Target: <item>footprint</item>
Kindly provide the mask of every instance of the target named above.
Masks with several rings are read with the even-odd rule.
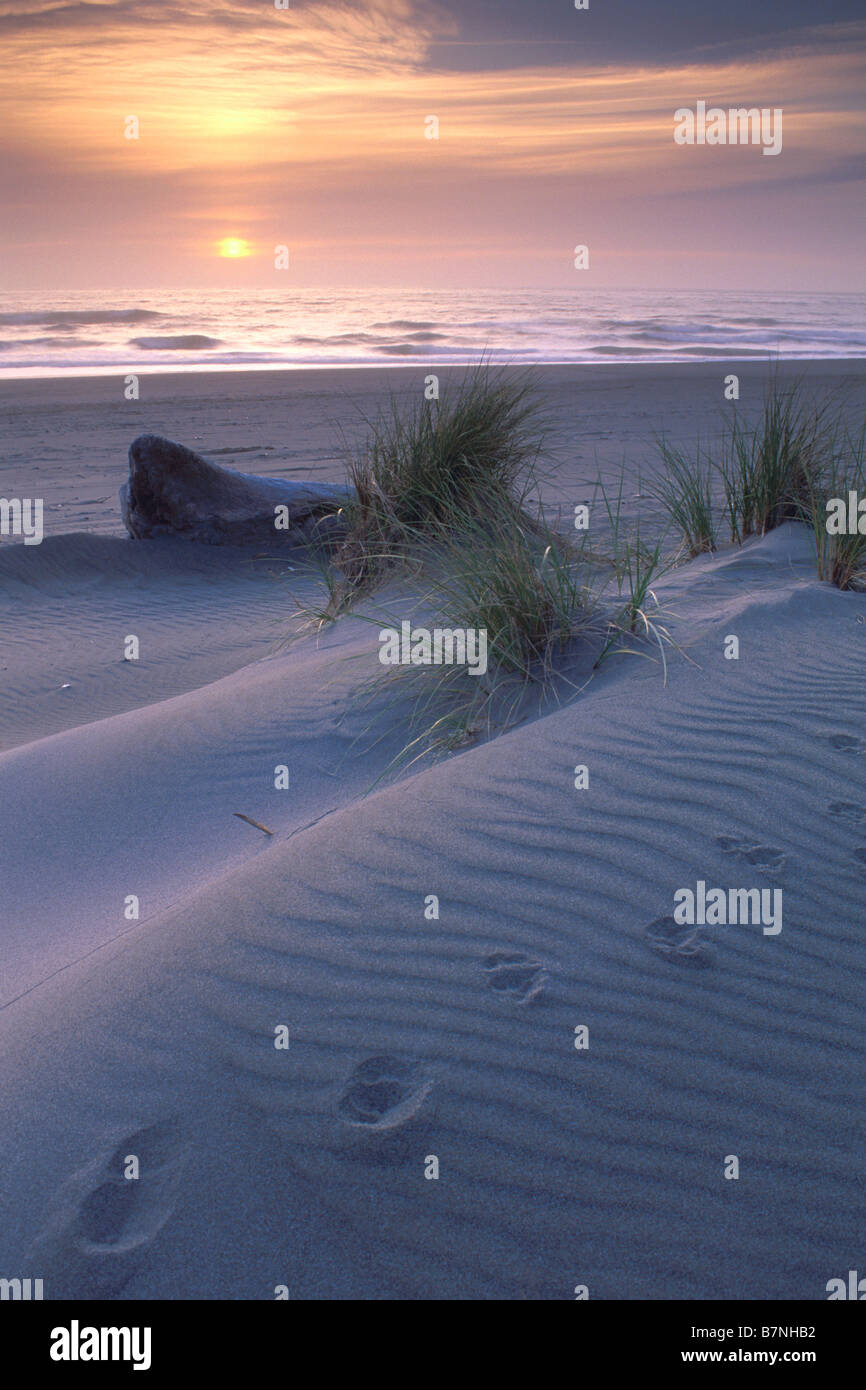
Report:
[[[735,856],[768,873],[778,873],[785,863],[786,855],[780,850],[750,841],[727,836],[717,836],[716,841],[723,853]]]
[[[778,872],[784,864],[786,856],[782,851],[765,846],[759,845],[744,852],[743,856],[750,864],[769,872]]]
[[[725,854],[741,854],[751,847],[751,842],[746,841],[727,836],[718,836],[715,840]]]
[[[859,824],[866,821],[866,807],[858,804],[844,801],[838,801],[828,804],[828,811],[833,816],[847,820],[852,823]]]
[[[88,1194],[80,1205],[79,1224],[84,1241],[91,1250],[110,1247],[120,1248],[123,1236],[133,1227],[137,1203],[136,1180],[123,1180],[119,1183],[106,1182]]]
[[[866,866],[866,847],[859,847],[854,850],[854,856]]]
[[[80,1205],[79,1223],[83,1237],[93,1249],[136,1245],[154,1234],[153,1210],[156,1198],[174,1175],[177,1144],[173,1126],[164,1124],[152,1126],[132,1133],[115,1151],[104,1167],[108,1179],[88,1193]],[[139,1177],[131,1180],[124,1176],[127,1160],[131,1155],[138,1159]]]
[[[155,1124],[132,1133],[117,1147],[106,1165],[107,1171],[122,1177],[127,1156],[133,1154],[137,1157],[142,1175],[153,1172],[168,1165],[178,1156],[178,1135],[173,1122]]]
[[[548,977],[541,964],[519,953],[495,952],[486,958],[485,965],[488,986],[497,993],[506,994],[522,1004],[528,1002],[539,995],[543,990]]]
[[[403,1124],[416,1113],[432,1087],[432,1081],[426,1077],[418,1064],[388,1055],[377,1055],[364,1060],[354,1068],[345,1085],[337,1105],[338,1114],[349,1125],[375,1131],[392,1130]]]
[[[178,1184],[189,1151],[170,1122],[131,1132],[108,1158],[98,1158],[78,1171],[63,1185],[41,1236],[36,1241],[31,1257],[50,1276],[56,1297],[113,1297],[129,1281],[138,1263],[169,1218],[175,1206]],[[139,1178],[124,1177],[127,1157],[133,1155],[139,1160]]]
[[[829,741],[832,747],[838,751],[845,752],[866,753],[866,741],[856,736],[842,733],[830,736]]]
[[[671,916],[667,915],[656,919],[647,926],[646,933],[651,949],[664,956],[677,962],[699,968],[705,968],[713,964],[713,953],[707,944],[699,939],[699,928],[680,924]]]

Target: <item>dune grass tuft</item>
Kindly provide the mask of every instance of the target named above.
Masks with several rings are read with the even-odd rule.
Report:
[[[610,528],[611,558],[619,598],[625,597],[625,602],[612,625],[621,631],[633,634],[641,630],[649,633],[650,625],[647,615],[648,599],[655,601],[651,586],[654,579],[660,577],[673,562],[664,560],[662,555],[664,540],[662,535],[651,548],[642,537],[639,517],[630,530],[626,529],[623,513],[625,469],[620,474],[616,495],[609,494],[604,487],[600,488]]]
[[[703,461],[700,448],[693,463],[682,450],[673,446],[662,436],[656,441],[663,465],[648,486],[649,494],[662,504],[670,519],[681,533],[690,558],[716,549],[716,534],[713,514],[712,483],[714,470],[710,460]]]
[[[662,464],[650,485],[650,494],[659,501],[681,535],[690,557],[716,550],[717,540],[714,506],[714,479],[721,483],[722,509],[733,543],[742,544],[748,537],[764,535],[787,520],[808,520],[813,499],[821,486],[831,444],[830,398],[820,402],[808,395],[799,379],[784,388],[774,375],[765,394],[762,412],[756,424],[749,424],[744,416],[734,413],[714,450],[697,449],[693,458],[661,437],[657,442]]]
[[[348,481],[354,490],[354,499],[343,511],[347,532],[334,561],[350,586],[367,587],[408,551],[446,526],[484,516],[489,506],[521,506],[534,482],[536,467],[544,449],[545,424],[541,406],[528,375],[496,370],[484,363],[468,370],[460,381],[444,383],[440,400],[417,399],[409,405],[392,398],[388,411],[368,422],[368,439],[349,462]]]
[[[540,518],[526,518],[502,505],[483,518],[449,531],[437,548],[430,593],[441,610],[461,626],[488,631],[488,662],[496,672],[515,674],[528,681],[547,679],[575,637],[587,630],[592,604],[590,586],[581,548],[547,527]]]
[[[763,535],[787,520],[802,518],[824,464],[827,445],[826,415],[829,403],[818,404],[802,394],[802,382],[795,382],[784,390],[774,377],[767,391],[761,420],[756,428],[749,428],[739,415],[735,415],[718,463],[725,496],[725,510],[732,540],[740,544],[750,535]]]
[[[509,727],[532,688],[542,699],[570,681],[566,672],[581,640],[598,631],[590,574],[583,556],[583,548],[548,528],[540,517],[524,517],[502,501],[483,518],[446,518],[425,549],[423,610],[435,615],[435,624],[486,634],[487,672],[474,676],[465,667],[444,666],[395,669],[371,683],[370,694],[394,680],[415,680],[418,690],[411,721],[414,736],[396,760],[403,763],[436,750],[464,747],[482,733]],[[381,627],[380,615],[367,618]]]

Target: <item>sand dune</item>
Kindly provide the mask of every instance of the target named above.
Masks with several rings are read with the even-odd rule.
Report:
[[[229,584],[249,611],[250,579],[216,579],[204,558],[191,559],[177,640],[198,623],[202,663],[196,688],[156,683],[149,704],[123,703],[106,674],[105,717],[12,746],[0,759],[0,795],[20,812],[7,824],[4,923],[0,1266],[45,1280],[47,1297],[271,1298],[281,1283],[296,1297],[566,1298],[582,1283],[594,1298],[822,1298],[827,1280],[857,1265],[863,1206],[858,1112],[865,1094],[866,702],[862,668],[866,598],[816,584],[805,533],[786,526],[759,543],[678,569],[657,589],[677,644],[665,685],[659,665],[630,656],[612,658],[575,702],[364,795],[406,736],[403,710],[383,745],[352,745],[368,716],[350,708],[352,691],[375,669],[375,630],[357,621],[268,657],[261,607],[253,628],[238,624],[235,667],[206,634]],[[775,937],[752,925],[673,930],[674,891],[695,884],[783,889],[785,926]],[[122,920],[122,896],[136,891],[144,905],[139,923]],[[274,763],[290,765],[290,791],[273,790]],[[723,659],[723,637],[738,634],[740,661]],[[270,839],[232,816],[238,810],[270,826]],[[590,766],[590,788],[574,790],[575,764]],[[128,1154],[141,1158],[140,1180],[123,1179]],[[739,1156],[740,1179],[724,1180],[726,1156]],[[576,1026],[589,1027],[589,1049],[574,1048]],[[424,917],[429,894],[439,897],[439,920]],[[289,1027],[289,1049],[273,1046],[278,1026]],[[93,632],[118,620],[106,607]],[[60,558],[43,546],[46,574]]]

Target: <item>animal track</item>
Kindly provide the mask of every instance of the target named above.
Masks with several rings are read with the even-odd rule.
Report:
[[[866,741],[856,736],[847,734],[837,734],[829,737],[829,741],[832,747],[838,751],[845,752],[866,753]]]
[[[415,1114],[431,1089],[432,1081],[426,1078],[418,1064],[388,1055],[376,1055],[368,1058],[358,1064],[350,1074],[337,1105],[338,1113],[347,1124],[372,1130],[390,1130],[404,1123]]]
[[[664,956],[677,962],[699,968],[706,968],[713,963],[713,954],[707,944],[699,939],[699,928],[679,924],[672,916],[668,915],[656,919],[647,926],[646,933],[651,949]]]
[[[849,820],[852,825],[861,825],[866,819],[866,806],[858,806],[857,801],[831,801],[827,808],[831,816],[837,816],[841,820]]]
[[[547,979],[547,974],[541,964],[519,953],[495,952],[486,958],[485,965],[488,986],[497,993],[507,994],[522,1004],[528,1002],[542,992]]]
[[[773,873],[780,871],[785,862],[786,856],[781,850],[749,841],[727,836],[717,836],[716,841],[723,853],[735,856],[766,872]]]

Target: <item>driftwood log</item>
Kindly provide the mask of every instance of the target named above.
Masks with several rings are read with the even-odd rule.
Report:
[[[129,448],[129,478],[119,491],[123,522],[133,539],[144,539],[157,536],[174,536],[208,544],[245,545],[309,540],[320,529],[341,530],[336,513],[352,497],[349,488],[322,483],[276,479],[242,473],[214,464],[184,446],[157,435],[145,434],[135,439]]]

